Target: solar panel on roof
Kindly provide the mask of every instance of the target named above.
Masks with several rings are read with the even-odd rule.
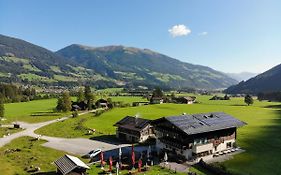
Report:
[[[213,130],[217,130],[226,128],[242,126],[246,123],[244,123],[237,119],[224,113],[206,113],[204,114],[197,114],[191,115],[177,116],[167,117],[166,119],[173,123],[175,125],[182,130],[188,134],[192,134],[196,133],[205,132]]]

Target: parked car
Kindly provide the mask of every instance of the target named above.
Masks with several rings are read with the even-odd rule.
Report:
[[[100,149],[97,149],[93,150],[86,154],[85,157],[90,158],[91,158],[95,157],[100,154],[102,150]]]

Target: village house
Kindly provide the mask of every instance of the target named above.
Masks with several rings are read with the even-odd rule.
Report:
[[[154,137],[154,132],[149,120],[141,118],[130,116],[126,116],[115,124],[116,125],[113,125],[117,127],[116,132],[116,136],[118,139],[134,143],[139,142],[145,142],[148,138],[153,137]]]
[[[54,162],[54,163],[57,167],[57,174],[60,175],[86,175],[86,170],[89,169],[90,169],[87,165],[78,158],[73,156],[68,155],[64,155]]]
[[[231,151],[236,146],[237,128],[245,125],[245,123],[229,115],[224,113],[211,113],[188,115],[165,117],[155,120],[151,123],[153,124],[156,136],[156,147],[159,151],[163,151],[170,152],[176,155],[182,155],[188,160],[198,161],[202,158],[203,160],[207,160],[211,159],[215,155],[229,151]]]
[[[97,100],[95,104],[97,106],[95,107],[102,108],[108,108],[108,106],[109,104],[107,100],[103,99],[98,99],[100,100]]]
[[[164,99],[161,97],[151,97],[150,100],[150,104],[160,104],[164,103]]]
[[[173,99],[173,100],[175,103],[184,104],[192,104],[196,101],[196,97],[194,96],[188,96],[184,97],[178,97]]]
[[[150,103],[146,102],[133,102],[132,105],[133,107],[138,106],[148,105]]]

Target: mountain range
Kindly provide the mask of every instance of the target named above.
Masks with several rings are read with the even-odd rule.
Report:
[[[281,64],[280,64],[267,71],[256,76],[246,81],[243,81],[236,85],[230,87],[224,92],[229,93],[235,94],[238,93],[242,93],[247,94],[245,93],[256,94],[262,92],[276,92],[281,91]]]
[[[245,81],[251,78],[256,76],[257,75],[259,74],[257,73],[245,72],[242,72],[238,73],[226,73],[228,76],[240,82],[243,81]]]
[[[178,88],[186,87],[202,89],[215,89],[228,87],[237,83],[237,81],[224,74],[209,67],[187,63],[178,60],[162,54],[146,49],[141,49],[132,47],[118,46],[92,47],[75,44],[68,46],[56,52],[51,51],[41,47],[19,39],[6,36],[0,34],[0,82],[13,82],[40,85],[60,85],[73,86],[88,83],[100,87],[135,86],[147,86],[154,87],[156,86]]]

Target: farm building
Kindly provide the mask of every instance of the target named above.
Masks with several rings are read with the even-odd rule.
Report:
[[[188,96],[184,97],[179,97],[172,100],[176,102],[174,103],[185,104],[192,104],[196,101],[196,97],[194,96]]]
[[[57,167],[57,174],[60,175],[86,175],[86,170],[89,169],[90,169],[87,165],[78,158],[73,156],[68,155],[64,155],[54,162],[54,163]]]
[[[136,142],[144,142],[149,138],[154,136],[154,132],[149,120],[141,118],[129,116],[126,116],[126,117],[117,122],[114,126],[117,126],[116,133],[116,137],[120,139],[120,140],[124,140],[126,141],[135,143]]]
[[[207,160],[212,158],[216,154],[223,153],[221,152],[229,151],[235,147],[236,138],[237,134],[237,127],[245,126],[245,123],[227,114],[223,113],[206,113],[204,114],[184,115],[178,116],[164,117],[153,121],[152,124],[153,124],[156,136],[156,146],[158,150],[162,150],[173,153],[177,155],[182,155],[188,160],[193,160],[198,161],[202,158],[203,160]]]
[[[134,102],[133,101],[132,106],[139,106],[148,105],[150,103],[146,102]]]
[[[151,97],[150,102],[150,104],[160,104],[164,103],[164,99],[161,97]]]
[[[100,99],[96,101],[95,105],[98,107],[104,108],[108,108],[109,102],[107,100],[103,99]]]

